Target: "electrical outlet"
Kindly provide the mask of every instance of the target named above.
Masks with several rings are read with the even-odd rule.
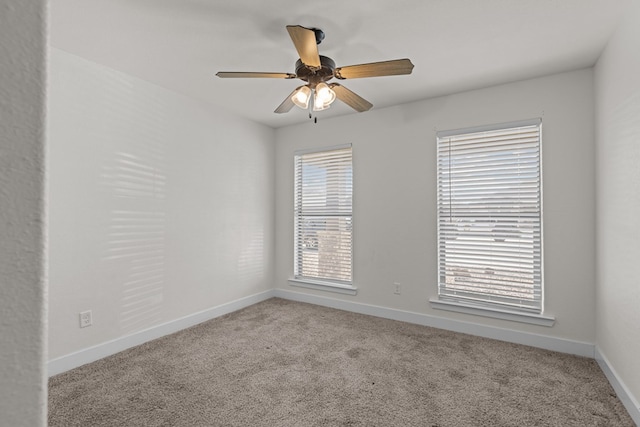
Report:
[[[399,295],[401,294],[401,284],[399,282],[395,282],[393,283],[394,287],[394,294]]]
[[[84,328],[92,325],[92,314],[91,310],[87,310],[89,311],[84,311],[79,313],[80,327],[80,328]]]

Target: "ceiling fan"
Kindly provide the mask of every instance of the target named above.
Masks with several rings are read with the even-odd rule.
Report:
[[[290,111],[295,105],[303,109],[311,108],[314,112],[327,109],[336,98],[340,100],[358,112],[363,112],[368,110],[374,105],[345,87],[337,83],[326,83],[335,77],[340,80],[358,78],[411,74],[414,66],[409,59],[402,59],[338,67],[331,58],[319,55],[317,46],[324,38],[324,32],[316,28],[307,28],[297,25],[290,25],[286,27],[300,58],[295,65],[295,73],[245,72],[217,72],[217,76],[223,78],[274,78],[293,79],[298,78],[307,83],[298,87],[276,108],[275,113],[285,113]]]

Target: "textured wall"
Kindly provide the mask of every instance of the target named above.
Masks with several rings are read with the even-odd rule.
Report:
[[[636,406],[640,400],[640,280],[640,180],[640,1],[635,0],[596,66],[597,144],[597,241],[598,245],[597,284],[597,345],[636,400]]]
[[[576,71],[382,109],[318,122],[278,129],[276,163],[276,287],[290,289],[287,280],[293,274],[293,166],[293,153],[295,149],[349,143],[353,143],[354,193],[354,283],[359,289],[356,297],[324,293],[322,295],[363,303],[589,343],[595,342],[594,217],[595,196],[594,181],[593,78],[591,69]],[[551,328],[435,310],[430,307],[428,299],[437,296],[436,227],[436,131],[535,118],[543,117],[544,284],[545,288],[545,312],[558,318],[556,324]],[[402,295],[393,295],[393,281],[402,283]],[[321,291],[293,288],[296,292],[317,293]]]
[[[270,289],[273,283],[274,143],[275,132],[269,128],[216,109],[134,77],[52,47],[49,104],[50,271],[49,358],[53,359],[207,309]],[[93,310],[93,326],[79,329],[78,312]]]
[[[46,323],[44,256],[45,224],[44,134],[46,43],[46,9],[44,1],[35,0],[26,2],[0,2],[0,425],[12,427],[46,425],[46,379],[44,370]]]

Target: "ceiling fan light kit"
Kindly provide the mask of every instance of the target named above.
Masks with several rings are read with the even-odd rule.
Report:
[[[402,59],[340,67],[336,67],[335,62],[330,58],[319,55],[317,46],[324,38],[324,33],[321,29],[307,28],[297,25],[290,25],[286,27],[299,56],[295,66],[295,73],[233,72],[217,72],[217,76],[223,78],[278,78],[289,79],[298,78],[308,83],[297,88],[276,108],[275,113],[287,113],[294,105],[306,110],[310,107],[314,111],[321,111],[327,109],[337,98],[358,112],[367,111],[374,105],[338,83],[326,83],[331,79],[336,78],[341,80],[357,78],[411,74],[414,66],[409,59]]]

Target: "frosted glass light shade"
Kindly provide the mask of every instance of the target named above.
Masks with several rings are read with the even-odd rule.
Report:
[[[311,93],[311,89],[307,86],[302,86],[292,95],[291,99],[294,104],[302,109],[306,109],[308,106]]]
[[[325,83],[319,83],[316,87],[316,96],[318,100],[324,104],[330,104],[335,101],[336,96],[335,92]]]
[[[336,95],[334,91],[325,83],[320,83],[316,86],[315,91],[314,105],[313,110],[316,111],[320,111],[329,108],[330,104],[335,101]]]

